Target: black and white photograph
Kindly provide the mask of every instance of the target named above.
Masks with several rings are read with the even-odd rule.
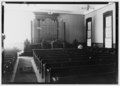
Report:
[[[33,85],[39,84],[45,85],[49,84],[52,85],[66,84],[64,85],[71,84],[79,84],[77,85],[86,84],[97,84],[101,85],[102,84],[117,85],[119,82],[119,69],[119,60],[118,56],[119,52],[119,41],[118,43],[119,35],[119,2],[117,1],[74,1],[1,1],[1,66],[1,85],[12,84],[35,84]]]

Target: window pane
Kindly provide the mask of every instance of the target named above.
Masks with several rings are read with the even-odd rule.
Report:
[[[106,29],[106,36],[104,37],[108,38],[111,38],[112,36],[111,27],[107,28]]]
[[[91,39],[91,31],[88,31],[88,35],[87,33],[89,39],[90,37]]]
[[[112,41],[110,37],[110,39],[106,38],[105,39],[105,47],[108,48],[112,48]]]
[[[112,32],[111,21],[112,21],[111,16],[107,16],[109,17],[106,17],[106,22],[105,35],[105,47],[108,48],[112,48],[112,34],[111,30]]]
[[[112,22],[111,16],[107,16],[109,17],[106,17],[106,27],[111,26],[111,20]]]
[[[91,30],[91,22],[88,22],[88,30]]]
[[[88,19],[87,19],[86,23],[87,21],[87,46],[91,46],[91,35],[92,23],[92,19],[90,18]]]
[[[87,39],[87,46],[91,46],[91,39]]]

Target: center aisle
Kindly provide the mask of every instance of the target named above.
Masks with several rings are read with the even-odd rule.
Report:
[[[32,83],[36,83],[37,82],[37,78],[35,74],[31,60],[34,58],[31,57],[19,57],[19,60],[16,72],[14,80],[15,83],[27,83],[25,82]],[[32,67],[33,71],[31,72],[21,72],[20,69],[24,67]]]

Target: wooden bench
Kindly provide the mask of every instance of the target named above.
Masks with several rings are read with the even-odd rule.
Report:
[[[87,75],[89,74],[83,75],[72,76],[60,77],[52,77],[51,82],[49,83],[58,84],[116,84],[116,79],[114,78],[116,78],[114,73],[97,73],[99,74],[95,73],[97,74],[91,74]],[[47,81],[46,83],[48,83]]]
[[[64,61],[79,60],[84,59],[89,59],[87,55],[85,56],[81,56],[83,55],[78,56],[76,55],[77,56],[71,55],[73,56],[69,55],[71,56],[65,55],[64,57],[64,52],[62,56],[61,54],[59,55],[54,55],[54,52],[52,56],[52,54],[48,56],[48,55],[43,56],[39,54],[41,53],[39,53],[41,50],[39,51],[38,49],[36,53],[36,51],[33,51],[34,55],[33,53],[34,57],[34,58],[39,70],[40,70],[40,74],[41,72],[41,68],[44,61],[58,62],[61,61],[63,62]],[[49,49],[49,51],[47,50],[47,52],[51,52]],[[46,52],[46,50],[44,50],[45,52]],[[52,51],[53,53],[53,50]],[[43,50],[42,50],[42,51],[43,51]]]
[[[46,65],[51,66],[61,66],[59,65],[66,66],[67,65],[68,66],[72,66],[72,64],[75,66],[80,65],[86,65],[90,64],[88,65],[95,64],[102,64],[100,63],[104,64],[109,63],[114,63],[114,60],[110,59],[109,60],[105,59],[104,60],[96,59],[84,59],[78,58],[74,58],[70,60],[63,58],[65,59],[45,59],[41,61],[41,68],[40,66],[41,70],[40,68],[41,72],[39,72],[43,75],[45,75],[41,73],[45,73],[44,72],[46,68],[44,68]],[[79,63],[78,64],[78,62],[79,62]],[[77,65],[75,65],[75,64],[76,64]],[[44,67],[43,68],[43,66],[44,66]]]
[[[114,63],[112,64],[105,64],[91,65],[83,65],[79,66],[65,67],[51,67],[47,70],[46,77],[48,78],[45,79],[47,83],[48,82],[52,82],[52,77],[59,77],[57,78],[62,77],[73,76],[84,75],[89,74],[87,75],[92,74],[94,75],[95,74],[101,73],[99,74],[105,73],[114,72],[115,71],[114,67],[115,69],[115,64]]]
[[[76,60],[66,61],[62,61],[54,62],[56,61],[52,62],[54,61],[48,61],[43,63],[42,66],[41,70],[44,71],[41,73],[44,73],[48,68],[49,70],[49,67],[64,67],[69,66],[67,67],[71,66],[75,66],[88,65],[97,65],[95,64],[99,65],[97,64],[103,64],[114,63],[114,61],[112,60],[102,60],[102,61],[98,59],[96,60]],[[43,75],[44,75],[45,74],[43,74]]]
[[[33,53],[34,59],[37,65],[37,67],[42,75],[42,78],[45,78],[45,81],[48,82],[52,82],[52,78],[55,77],[60,77],[65,78],[69,76],[75,76],[80,75],[93,74],[93,75],[97,73],[97,74],[101,73],[99,74],[105,73],[114,72],[115,66],[114,55],[104,54],[100,55],[95,54],[91,56],[87,55],[85,51],[84,53],[84,50],[72,49],[52,49],[54,50],[48,49],[36,49],[38,50],[33,50]]]
[[[40,67],[39,69],[41,74],[42,72],[43,66],[44,64],[53,63],[62,63],[60,64],[64,63],[77,62],[79,61],[80,62],[84,60],[85,61],[89,61],[90,60],[86,57],[84,57],[88,59],[85,60],[86,59],[76,58],[58,58],[60,59],[57,58],[53,59],[55,58],[49,59],[43,59],[41,60],[39,66],[40,64],[39,68]]]
[[[12,59],[8,58],[10,59],[4,59],[3,63],[2,61],[2,66],[3,76],[5,73],[9,73],[13,71],[13,68],[15,64],[16,60],[17,59],[10,58]]]

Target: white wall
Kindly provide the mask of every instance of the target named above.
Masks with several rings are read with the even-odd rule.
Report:
[[[116,21],[115,16],[115,3],[114,3],[112,4],[111,4],[103,8],[99,9],[95,11],[85,15],[85,19],[90,18],[88,17],[92,17],[92,43],[103,43],[103,13],[104,13],[111,10],[113,11],[113,42],[114,44],[116,40],[115,36],[116,32],[115,34],[116,30],[115,31],[116,27],[115,25],[116,23],[115,19]]]
[[[72,43],[74,39],[77,39],[78,41],[83,43],[84,42],[85,42],[86,37],[85,39],[86,36],[85,35],[86,31],[84,25],[84,15],[70,14],[60,14],[59,18],[58,16],[59,26],[59,37],[60,39],[64,39],[64,29],[63,31],[64,28],[62,22],[65,22],[66,24],[66,41],[70,43]]]
[[[31,21],[30,23],[31,19],[32,21],[33,15],[31,12],[19,10],[19,9],[14,10],[14,8],[9,8],[5,6],[5,10],[4,21],[4,33],[6,37],[4,43],[4,48],[11,48],[15,47],[21,49],[21,51],[24,47],[24,42],[26,39],[30,40],[31,38],[31,28],[30,30],[31,26]]]

